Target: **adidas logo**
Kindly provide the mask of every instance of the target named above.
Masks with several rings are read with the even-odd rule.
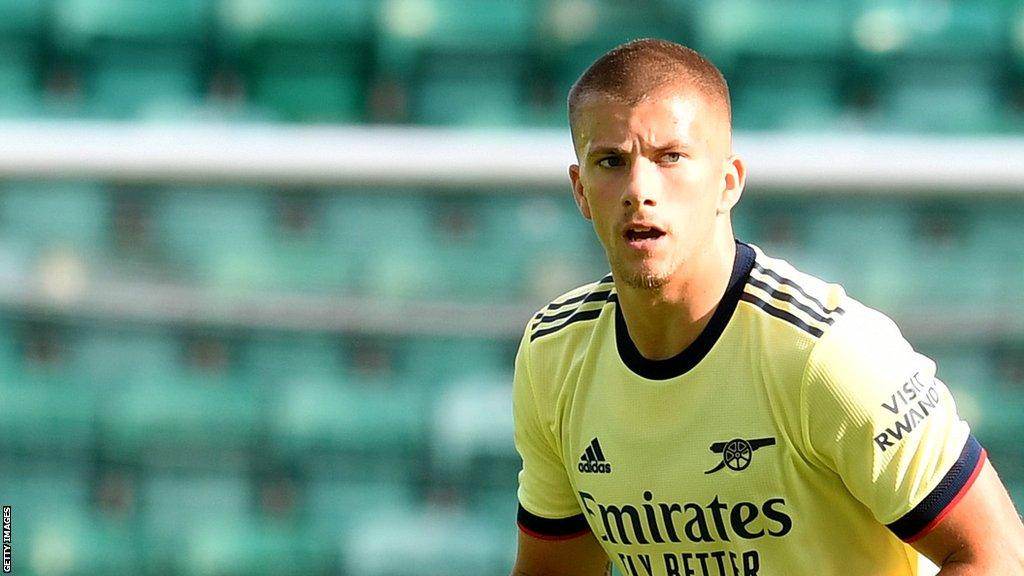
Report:
[[[607,474],[612,472],[612,468],[610,463],[606,461],[604,455],[597,438],[595,437],[581,456],[578,465],[578,470],[582,473],[602,473]]]

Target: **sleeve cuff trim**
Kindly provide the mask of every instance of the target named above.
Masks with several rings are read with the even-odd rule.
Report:
[[[976,438],[972,435],[968,439],[959,457],[936,488],[909,512],[899,519],[887,526],[894,534],[906,543],[911,543],[925,536],[939,524],[967,492],[978,476],[987,457],[986,451],[982,448]]]
[[[583,514],[562,518],[553,519],[541,517],[531,513],[520,505],[518,509],[517,522],[520,530],[533,537],[545,540],[565,540],[577,537],[590,531],[589,527]]]

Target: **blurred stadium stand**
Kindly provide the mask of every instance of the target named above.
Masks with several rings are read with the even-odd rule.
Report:
[[[738,151],[751,153],[749,191],[735,214],[737,235],[847,288],[850,293],[894,316],[917,347],[932,356],[1019,503],[1024,502],[1024,183],[1024,3],[1010,0],[715,0],[706,2],[658,0],[0,0],[0,219],[0,502],[14,506],[15,573],[24,575],[127,574],[233,575],[238,574],[505,575],[514,555],[517,457],[512,446],[509,400],[513,355],[527,317],[550,297],[604,273],[603,254],[562,182],[569,148],[563,97],[591,59],[623,40],[662,36],[705,50],[723,69],[733,90]]]

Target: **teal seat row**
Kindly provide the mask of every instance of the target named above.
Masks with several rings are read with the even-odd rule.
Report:
[[[602,275],[605,266],[599,245],[567,196],[453,195],[346,191],[285,195],[262,189],[168,189],[117,197],[98,184],[7,183],[0,193],[0,237],[11,262],[26,266],[71,252],[90,266],[129,271],[139,257],[156,273],[223,289],[368,294],[383,298],[428,299],[448,297],[484,300],[546,297]],[[844,200],[826,205],[776,198],[765,200],[746,199],[735,212],[737,236],[783,256],[790,256],[866,298],[886,297],[886,307],[913,303],[900,301],[900,294],[919,295],[924,288],[912,289],[916,280],[929,277],[927,291],[936,301],[953,302],[969,297],[992,303],[1009,299],[1024,284],[1024,257],[1013,247],[1021,243],[1024,204],[1003,201],[966,204],[927,200]],[[911,261],[926,273],[915,280],[905,274]],[[966,267],[972,274],[952,282]]]
[[[321,477],[302,482],[297,491],[274,495],[247,475],[203,472],[148,472],[120,481],[117,491],[108,484],[93,485],[88,466],[13,460],[6,458],[0,476],[0,497],[11,507],[15,541],[14,570],[19,574],[183,574],[188,575],[389,574],[399,560],[405,561],[403,575],[450,573],[499,574],[510,561],[514,539],[514,490],[503,490],[501,497],[437,509],[411,486],[391,481],[361,483]],[[389,528],[401,527],[402,536],[390,544],[390,554],[376,555],[379,536],[395,518],[403,519]],[[449,540],[444,547],[426,545],[440,534]]]
[[[561,290],[601,275],[603,266],[584,220],[575,215],[571,199],[537,195],[503,196],[457,195],[441,197],[420,193],[360,192],[344,191],[290,195],[262,189],[200,189],[174,188],[119,197],[96,183],[7,183],[0,192],[0,239],[15,255],[44,260],[67,252],[112,272],[124,267],[125,274],[147,269],[213,288],[323,293],[362,293],[389,298],[438,298],[505,299],[532,295],[552,278]],[[562,262],[554,274],[545,271]]]
[[[722,0],[706,5],[650,0],[630,8],[605,0],[477,1],[470,10],[461,0],[392,0],[388,2],[305,0],[286,9],[266,0],[190,0],[186,2],[116,2],[112,0],[54,0],[32,3],[6,1],[1,7],[10,38],[2,53],[23,55],[0,64],[0,85],[9,96],[0,105],[0,114],[178,118],[208,115],[314,122],[396,121],[453,125],[565,124],[563,98],[570,84],[595,56],[622,41],[641,36],[659,36],[688,43],[708,53],[727,73],[736,94],[737,126],[742,129],[849,127],[907,130],[1002,131],[1024,126],[1023,114],[1014,99],[1014,54],[1024,63],[1012,32],[1024,13],[998,0],[963,2],[938,7],[917,0],[844,2],[791,0],[766,8],[750,1]],[[616,20],[616,27],[596,26],[599,17]],[[54,35],[46,49],[33,35]],[[860,82],[858,69],[867,70],[872,81]]]
[[[824,204],[793,200],[764,201],[752,198],[741,203],[734,214],[737,235],[760,245],[769,253],[792,260],[807,271],[843,285],[851,295],[891,313],[920,311],[940,303],[951,307],[983,302],[993,306],[1013,304],[1024,285],[1024,255],[1014,247],[1019,243],[1019,219],[1024,213],[1024,204],[999,202],[973,202],[909,201],[845,198]]]

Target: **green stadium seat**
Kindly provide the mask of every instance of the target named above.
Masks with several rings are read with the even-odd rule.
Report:
[[[95,445],[97,432],[95,418],[98,402],[98,395],[95,390],[72,381],[70,375],[42,376],[23,370],[12,374],[6,374],[0,384],[0,394],[3,398],[3,417],[0,421],[0,451],[77,458],[83,458]]]
[[[53,0],[53,21],[59,43],[72,50],[88,49],[90,45],[107,41],[160,45],[181,45],[200,41],[207,32],[209,21],[211,0],[183,0],[172,2],[154,2],[147,0]]]
[[[5,37],[20,36],[24,38],[34,38],[42,34],[46,21],[48,2],[44,1],[27,2],[22,0],[0,0],[0,14],[4,15],[0,23],[0,35]]]
[[[76,339],[74,346],[76,350],[73,362],[75,373],[87,381],[114,385],[135,379],[177,372],[183,359],[183,350],[181,342],[171,334],[159,328],[144,330],[126,330],[113,323],[92,327]]]
[[[468,375],[484,373],[495,373],[510,370],[514,361],[514,356],[518,338],[506,340],[487,339],[476,337],[444,337],[436,335],[406,338],[403,346],[408,367],[407,374],[419,386],[433,390],[438,390],[452,382]]]
[[[247,343],[242,353],[241,362],[244,366],[243,370],[261,387],[267,386],[272,387],[287,385],[287,383],[309,379],[323,379],[340,378],[346,373],[342,355],[343,345],[341,340],[337,335],[306,333],[295,334],[281,333],[256,333]]]
[[[185,563],[182,552],[191,533],[217,526],[243,522],[253,514],[256,496],[249,476],[239,471],[174,471],[161,467],[148,470],[140,481],[138,493],[139,509],[139,530],[145,541],[147,573],[178,573]]]
[[[335,380],[321,381],[304,380],[282,387],[280,396],[274,403],[271,415],[271,432],[273,449],[281,460],[306,468],[318,461],[329,462],[340,459],[346,465],[337,471],[340,479],[404,478],[416,472],[412,461],[418,458],[425,441],[425,416],[421,396],[415,391],[404,388],[362,385],[356,380],[340,383]]]
[[[0,317],[0,374],[4,374],[8,375],[13,374],[21,370],[24,360],[24,354],[20,337],[20,331],[17,327],[16,320],[9,316],[5,315]]]
[[[962,242],[946,246],[931,246],[921,241],[912,269],[905,269],[902,274],[903,284],[907,291],[908,305],[927,297],[929,304],[937,306],[946,305],[965,307],[976,306],[985,307],[995,304],[1000,300],[1001,271],[992,267],[991,263],[984,258],[975,256],[966,249]]]
[[[708,3],[705,10],[695,10],[700,48],[721,68],[729,70],[743,57],[763,57],[783,60],[838,61],[850,46],[850,31],[851,4],[836,0],[786,0],[769,4],[752,0],[722,0]]]
[[[378,57],[382,66],[401,75],[412,71],[426,54],[441,55],[461,54],[478,56],[519,54],[526,50],[534,36],[534,0],[515,2],[504,2],[500,0],[485,0],[474,3],[473,8],[468,10],[463,0],[389,0],[382,2],[378,12]]]
[[[253,103],[276,113],[282,120],[308,122],[356,122],[363,118],[365,85],[364,63],[355,56],[360,53],[351,48],[340,48],[332,46],[269,46],[259,52],[257,60],[248,66]]]
[[[24,573],[41,576],[54,573],[71,574],[108,574],[112,576],[132,576],[140,573],[143,567],[142,542],[132,526],[105,518],[87,509],[63,509],[60,514],[48,517],[46,523],[33,522],[27,530],[21,532],[26,536],[19,540],[22,553],[15,555],[14,564],[16,573],[22,573],[20,566],[28,568]]]
[[[419,502],[411,483],[385,478],[372,481],[346,481],[322,473],[306,480],[303,495],[303,516],[305,523],[313,533],[333,541],[337,539],[338,535],[362,529],[358,522],[377,514],[393,514],[412,509]]]
[[[229,0],[221,4],[218,13],[218,32],[228,59],[238,66],[247,81],[252,103],[284,120],[308,122],[355,122],[363,117],[367,65],[365,56],[372,31],[373,3],[366,0],[335,2],[324,0],[303,0],[286,4],[264,0]]]
[[[418,260],[419,253],[429,253],[434,234],[433,225],[433,200],[426,194],[383,189],[369,191],[341,190],[329,192],[325,197],[322,212],[324,242],[335,249],[339,264],[347,266],[359,281],[353,283],[357,291],[384,296],[394,295],[409,296],[419,293],[418,282],[436,271],[429,270],[426,262]]]
[[[154,234],[158,244],[165,250],[167,260],[183,272],[192,274],[200,281],[215,286],[237,289],[258,288],[274,281],[276,273],[267,263],[263,256],[271,239],[272,205],[265,190],[244,188],[198,188],[174,187],[162,191],[157,198],[153,210]]]
[[[973,204],[977,209],[973,212],[974,224],[967,239],[965,249],[967,257],[978,262],[980,266],[986,269],[986,276],[993,277],[996,284],[995,302],[1010,304],[1019,302],[1019,294],[1024,293],[1024,255],[1019,248],[1024,241],[1024,232],[1020,225],[1024,218],[1024,202],[1017,201],[1009,202],[1004,199],[982,203]]]
[[[433,452],[438,475],[454,484],[468,489],[483,487],[504,487],[511,492],[515,491],[517,474],[521,467],[521,462],[512,441],[513,427],[511,411],[511,372],[467,376],[445,387],[434,404],[433,423]]]
[[[732,88],[734,127],[739,130],[778,129],[791,131],[819,129],[834,129],[843,113],[843,104],[841,94],[842,69],[832,61],[760,60],[745,60],[736,67],[735,77],[737,81]]]
[[[328,246],[319,241],[292,241],[277,239],[264,254],[266,272],[256,286],[296,293],[330,294],[350,292],[357,281],[353,262],[338,256],[336,247]]]
[[[69,462],[60,460],[12,459],[6,452],[0,470],[0,497],[5,505],[12,505],[13,546],[13,573],[37,575],[54,574],[93,574],[130,575],[139,573],[138,540],[132,533],[128,524],[104,517],[90,507],[90,484],[91,464]]]
[[[120,389],[112,390],[101,413],[104,438],[103,449],[114,458],[138,462],[165,462],[169,465],[200,466],[236,466],[244,464],[263,433],[263,399],[252,389],[228,378],[217,382],[199,375],[193,376],[179,370],[174,373],[138,379]]]
[[[854,35],[862,65],[873,70],[879,81],[876,107],[880,113],[868,125],[871,129],[963,133],[1001,130],[1007,115],[1002,104],[1002,67],[999,59],[1008,52],[1010,27],[1007,23],[1006,5],[998,1],[980,0],[950,3],[937,6],[912,0],[867,0],[861,4],[854,26]]]
[[[334,572],[333,559],[329,554],[326,544],[308,534],[289,525],[258,518],[248,518],[234,522],[218,522],[186,529],[187,534],[181,557],[181,574],[189,576],[240,576],[249,575],[260,576],[326,574]]]
[[[918,293],[910,293],[906,288],[908,264],[915,258],[916,250],[913,240],[913,213],[907,205],[891,200],[836,199],[807,218],[809,232],[807,253],[812,261],[834,270],[835,275],[825,278],[842,284],[852,296],[870,305],[891,311],[902,296],[909,296],[916,301]],[[818,270],[807,270],[814,274]]]
[[[2,41],[0,45],[0,92],[5,96],[0,101],[0,117],[22,117],[34,115],[38,107],[39,93],[35,50],[21,43]],[[27,1],[22,4],[32,4]]]
[[[524,99],[525,75],[520,61],[513,59],[482,59],[475,55],[468,55],[462,58],[430,59],[413,86],[412,121],[424,124],[462,126],[515,126],[525,122]]]
[[[370,0],[346,0],[342,2],[331,0],[294,0],[286,4],[269,0],[222,0],[216,9],[218,35],[229,51],[241,51],[257,49],[268,44],[336,45],[351,44],[369,37],[373,31],[374,3]]]
[[[82,511],[87,509],[90,499],[90,463],[65,459],[44,459],[37,455],[17,457],[4,449],[0,463],[0,496],[4,504],[12,506],[13,521],[16,531],[20,519],[26,528],[33,524],[47,525],[66,511]]]
[[[972,59],[985,59],[1003,53],[1007,48],[1010,30],[1007,11],[1009,4],[998,0],[973,0],[945,3],[938,5],[916,0],[861,0],[854,22],[854,38],[866,57],[878,56],[885,58],[896,55],[914,58],[953,60]]]
[[[85,182],[9,182],[4,185],[0,194],[0,229],[5,237],[28,242],[39,248],[60,247],[69,247],[79,252],[101,251],[109,241],[111,201],[105,189],[98,184]]]
[[[145,0],[55,0],[53,21],[55,44],[81,72],[84,79],[84,110],[86,114],[118,118],[129,118],[163,114],[163,110],[196,102],[202,89],[201,44],[208,31],[210,0],[186,0],[179,2],[152,2]]]
[[[812,203],[802,198],[781,196],[767,198],[750,195],[744,198],[733,212],[734,234],[740,240],[754,244],[763,249],[770,256],[791,262],[801,270],[829,281],[840,281],[849,275],[844,272],[843,264],[844,260],[826,252],[825,247],[814,244],[820,231],[815,226],[820,214],[827,209],[823,203]],[[828,243],[828,248],[844,250],[850,249],[845,239],[842,243]]]
[[[197,55],[177,49],[154,48],[143,50],[127,50],[120,48],[104,48],[91,51],[85,73],[86,113],[107,118],[168,118],[168,111],[185,110],[199,101],[204,88]]]
[[[496,259],[517,272],[518,276],[513,287],[518,293],[538,301],[550,298],[569,289],[598,278],[607,273],[607,265],[600,244],[594,236],[591,224],[581,216],[570,195],[566,192],[558,194],[532,194],[515,190],[480,196],[481,208],[481,244],[497,252]]]
[[[533,1],[507,2],[492,0],[476,3],[470,11],[461,0],[390,0],[381,4],[376,51],[377,68],[385,71],[389,79],[400,83],[409,95],[411,119],[419,123],[449,125],[517,125],[525,121],[523,99],[527,70],[526,59],[534,32]]]
[[[342,545],[343,568],[348,573],[370,576],[389,576],[409,573],[409,566],[415,566],[418,576],[436,576],[456,574],[470,574],[482,576],[505,574],[514,560],[515,526],[512,520],[504,527],[495,527],[485,518],[467,515],[458,511],[433,510],[429,508],[411,513],[406,510],[391,515],[375,514],[362,523],[362,529],[350,535]]]
[[[998,67],[989,64],[976,62],[943,64],[930,61],[909,63],[892,63],[885,66],[879,97],[880,118],[872,128],[889,130],[967,133],[997,131],[1004,117]]]

